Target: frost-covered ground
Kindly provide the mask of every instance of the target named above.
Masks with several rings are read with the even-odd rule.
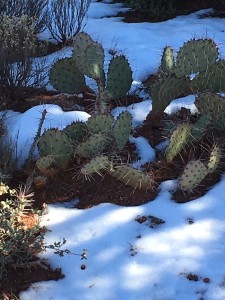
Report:
[[[150,203],[137,207],[121,207],[110,204],[104,204],[85,210],[72,209],[74,203],[49,205],[47,214],[41,223],[52,231],[46,235],[46,243],[53,243],[65,237],[67,241],[65,248],[78,255],[66,255],[62,257],[53,254],[50,250],[42,255],[50,261],[52,267],[61,267],[65,276],[64,280],[35,283],[28,291],[20,293],[21,300],[125,300],[221,300],[225,298],[225,180],[224,178],[202,198],[185,204],[177,204],[172,201],[170,192],[176,185],[176,181],[162,182],[157,198]],[[159,23],[150,23],[130,24],[122,23],[120,18],[103,18],[116,13],[121,9],[121,4],[91,3],[85,30],[101,43],[106,50],[115,49],[126,54],[134,72],[134,87],[149,74],[157,70],[162,49],[166,45],[170,45],[176,50],[187,40],[193,37],[209,37],[214,39],[219,46],[221,52],[225,57],[225,19],[198,19],[200,12]],[[9,112],[8,124],[13,137],[18,135],[18,151],[24,160],[35,134],[42,110],[45,108],[49,111],[43,128],[62,127],[78,119],[86,121],[89,115],[83,112],[63,112],[60,107],[54,105],[33,107],[24,114]],[[133,126],[141,125],[151,107],[151,99],[147,98],[144,102],[127,107],[134,117]],[[142,156],[141,163],[154,158],[154,151],[142,137],[135,140],[131,136]],[[156,228],[151,228],[148,221],[140,224],[134,220],[139,215],[152,215],[162,219],[166,222]],[[167,109],[169,113],[179,105],[185,105],[194,110],[194,95],[174,101]],[[68,47],[58,53],[49,57],[49,62],[56,56],[69,56],[72,48]],[[189,281],[185,276],[190,273],[198,275],[199,281]],[[87,249],[87,260],[81,260],[82,249]],[[115,117],[126,108],[118,108],[113,111]],[[81,264],[86,264],[86,270],[81,270]],[[205,277],[209,279],[209,283],[204,282]],[[111,56],[107,54],[108,61]]]

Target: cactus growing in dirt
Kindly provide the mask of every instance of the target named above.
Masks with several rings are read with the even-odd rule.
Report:
[[[120,166],[115,167],[107,172],[109,173],[109,174],[124,184],[131,187],[135,189],[152,189],[154,185],[154,182],[152,178],[148,175],[141,171],[136,169],[131,166],[127,165],[122,165]]]
[[[71,139],[63,132],[57,129],[49,129],[45,131],[44,132],[39,139],[38,144],[38,149],[40,153],[41,156],[53,155],[55,160],[55,165],[59,167],[67,167],[68,164],[71,158],[72,150],[72,146]]]
[[[74,49],[72,58],[65,58],[55,63],[50,73],[50,81],[55,88],[61,92],[76,93],[84,91],[85,89],[90,90],[86,85],[84,79],[84,75],[94,79],[96,81],[98,90],[96,96],[95,111],[98,113],[104,113],[108,111],[108,104],[111,99],[125,96],[130,89],[132,82],[132,73],[130,65],[124,55],[120,55],[115,57],[110,61],[107,76],[107,80],[104,70],[104,50],[101,44],[92,40],[90,36],[87,33],[81,32],[74,37]]]
[[[169,52],[172,60],[172,53],[167,46],[163,54],[161,66],[159,69],[160,77],[158,81],[152,85],[151,89],[152,103],[152,114],[157,113],[162,113],[172,100],[185,95],[207,91],[218,92],[225,92],[225,60],[218,60],[219,54],[218,48],[214,41],[210,39],[192,39],[185,43],[179,50],[176,57],[176,60],[170,72],[160,72],[160,68],[166,68],[164,63],[166,51]],[[189,77],[194,74],[196,75],[191,81]],[[146,117],[149,119],[150,115]]]
[[[179,179],[179,186],[182,191],[187,192],[191,192],[198,186],[208,173],[208,170],[204,163],[200,160],[193,160],[189,162],[184,169]]]
[[[107,156],[96,156],[83,166],[81,170],[81,174],[85,175],[87,178],[90,174],[91,175],[94,173],[100,174],[101,176],[101,171],[104,170],[110,170],[112,167],[112,162],[110,162]]]

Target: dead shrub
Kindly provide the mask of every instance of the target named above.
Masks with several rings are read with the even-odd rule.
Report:
[[[82,29],[84,17],[86,15],[91,2],[91,0],[52,0],[49,4],[48,15],[47,20],[47,27],[53,39],[54,39],[58,42],[62,42],[63,43],[71,41],[74,36]]]

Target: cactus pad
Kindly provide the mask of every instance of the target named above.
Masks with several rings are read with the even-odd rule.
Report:
[[[94,158],[91,161],[84,165],[82,169],[81,168],[81,173],[86,176],[90,175],[94,173],[96,173],[100,174],[100,171],[103,170],[110,169],[112,164],[108,159],[108,157],[106,156],[98,156]]]
[[[116,146],[118,150],[122,150],[126,144],[127,142],[132,129],[132,115],[128,112],[126,111],[121,113],[115,123],[115,124],[113,128],[113,135],[115,140]]]
[[[209,160],[207,164],[208,171],[209,173],[213,173],[215,171],[219,164],[220,160],[222,156],[221,149],[219,146],[215,145],[212,150],[210,154]]]
[[[83,55],[83,53],[88,46],[94,44],[92,43],[96,43],[93,40],[87,33],[83,32],[79,32],[75,37],[73,41],[74,42],[73,47],[73,56],[72,56],[75,61],[80,60]]]
[[[225,98],[219,95],[211,93],[205,93],[199,96],[198,96],[195,102],[195,104],[197,108],[200,112],[202,114],[209,114],[212,116],[212,120],[211,124],[215,129],[220,130],[224,130],[225,126]]]
[[[172,161],[177,154],[184,148],[187,143],[192,127],[190,124],[183,123],[181,124],[180,124],[176,127],[171,136],[169,145],[166,151],[166,160],[170,162],[171,161]]]
[[[224,60],[220,60],[211,65],[207,68],[205,72],[202,72],[197,75],[191,82],[192,87],[198,91],[203,92],[209,90],[209,91],[218,92],[225,92],[225,62]]]
[[[56,162],[55,158],[53,154],[49,154],[38,158],[35,165],[38,170],[43,174],[47,176],[52,175],[55,173],[56,173],[57,169],[55,167]]]
[[[117,98],[124,97],[130,89],[131,88],[132,80],[132,71],[130,66],[125,56],[121,55],[122,56],[117,56],[111,59],[108,70],[107,76],[107,80],[106,89],[110,98]]]
[[[114,122],[114,118],[110,115],[99,114],[99,115],[92,116],[88,119],[87,123],[87,127],[89,131],[90,132],[95,134],[96,133],[104,133],[110,130]]]
[[[190,192],[198,186],[208,173],[208,170],[204,163],[199,160],[192,160],[194,161],[190,161],[186,166],[182,174],[179,179],[179,185],[181,190],[185,191]]]
[[[170,46],[166,46],[163,51],[162,60],[161,58],[161,63],[159,71],[164,75],[167,75],[172,73],[174,68],[174,59],[173,50]]]
[[[180,97],[184,94],[188,92],[189,92],[190,88],[189,86],[190,81],[188,78],[184,77],[180,78],[172,77],[164,77],[166,78],[161,78],[160,80],[153,84],[151,89],[152,105],[152,112],[155,113],[163,113],[163,112],[170,103],[173,100]]]
[[[211,124],[212,120],[212,116],[210,113],[206,113],[202,115],[198,120],[192,127],[192,130],[191,130],[188,142],[196,142],[200,140],[204,135],[206,132],[209,125]]]
[[[175,73],[177,77],[181,77],[189,75],[195,73],[201,72],[207,69],[209,65],[211,65],[215,63],[218,57],[218,49],[216,45],[213,40],[209,39],[194,39],[185,43],[180,49],[177,54],[176,61]]]
[[[42,157],[43,156],[47,156],[45,155],[53,154],[56,162],[57,167],[66,167],[70,159],[72,153],[72,149],[71,140],[65,133],[57,129],[47,129],[41,136],[38,142],[38,149]]]
[[[92,158],[102,153],[106,145],[108,140],[106,135],[100,133],[98,134],[94,134],[87,139],[87,140],[83,142],[78,145],[75,151],[75,154],[86,158]]]
[[[149,176],[138,170],[130,166],[126,165],[122,166],[118,166],[113,170],[109,171],[109,174],[115,178],[120,181],[124,184],[133,188],[142,189],[152,188],[153,186],[153,180]]]
[[[72,94],[76,94],[81,93],[83,89],[85,86],[85,78],[84,76],[77,67],[75,63],[72,59],[73,58],[64,58],[59,60],[52,66],[52,67],[50,71],[49,78],[51,83],[56,90],[62,92]]]
[[[80,122],[74,122],[71,124],[66,126],[63,130],[64,133],[74,142],[79,142],[83,141],[87,133],[87,127],[86,123]]]

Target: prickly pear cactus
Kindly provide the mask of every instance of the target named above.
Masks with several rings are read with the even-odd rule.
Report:
[[[87,124],[87,128],[89,132],[93,134],[98,133],[105,133],[108,131],[110,131],[114,122],[114,118],[110,115],[103,114],[99,114],[99,115],[92,116],[88,119]]]
[[[73,51],[73,55],[72,57],[75,62],[79,61],[83,59],[83,54],[86,48],[91,45],[95,43],[94,41],[87,33],[83,32],[79,32],[74,38]]]
[[[209,114],[211,115],[212,119],[212,120],[211,124],[214,129],[220,130],[224,130],[225,128],[225,98],[219,95],[211,93],[205,93],[200,95],[196,98],[195,105],[202,115]]]
[[[207,129],[208,129],[212,122],[212,116],[210,113],[206,113],[202,115],[201,116],[195,124],[193,124],[192,129],[190,133],[189,139],[188,142],[198,142],[204,135],[207,131]]]
[[[56,164],[56,160],[54,155],[52,154],[47,154],[49,155],[42,156],[38,158],[35,165],[39,172],[47,176],[55,174],[57,171]]]
[[[98,42],[93,42],[93,43],[87,46],[84,50],[81,56],[78,57],[74,55],[73,58],[77,66],[81,72],[91,78],[95,79],[96,81],[100,80],[104,82],[105,77],[104,70],[104,50],[101,44],[97,43]]]
[[[188,78],[184,77],[180,78],[172,77],[167,77],[159,79],[156,83],[155,82],[152,86],[151,92],[152,102],[152,112],[155,113],[163,113],[163,112],[170,103],[173,100],[180,97],[184,94],[189,92],[190,90],[190,81]]]
[[[77,94],[82,92],[84,87],[85,87],[85,78],[76,65],[72,58],[64,58],[59,60],[58,60],[51,68],[49,76],[50,82],[56,90],[62,92],[72,94]]]
[[[152,189],[153,187],[153,179],[144,173],[128,165],[121,165],[123,166],[118,166],[116,167],[112,170],[108,171],[111,176],[112,176],[126,185],[136,189]]]
[[[86,158],[92,158],[102,153],[104,149],[108,142],[108,139],[106,135],[101,133],[97,133],[99,134],[94,134],[89,137],[86,141],[80,143],[75,150],[75,154]]]
[[[116,146],[116,147],[118,150],[122,150],[126,144],[127,142],[132,129],[132,115],[128,112],[126,111],[121,113],[116,121],[114,126],[113,129],[113,134]]]
[[[181,77],[200,72],[204,71],[209,67],[207,66],[213,65],[216,61],[218,57],[218,49],[216,45],[213,40],[209,39],[193,39],[185,43],[180,49],[177,54],[176,61],[176,66],[174,70],[177,77]]]
[[[220,147],[216,145],[215,144],[211,151],[208,163],[207,164],[208,171],[209,173],[213,173],[216,169],[218,166],[222,156],[222,152]]]
[[[161,62],[160,66],[159,71],[162,75],[168,75],[172,73],[173,73],[174,67],[175,66],[174,59],[173,49],[169,46],[166,46],[163,51],[163,56],[162,54]]]
[[[97,173],[101,175],[101,171],[104,170],[110,169],[112,168],[112,164],[109,160],[107,156],[98,156],[94,158],[89,162],[84,165],[81,170],[81,174],[85,175],[86,176],[90,175],[94,173]]]
[[[74,122],[69,125],[68,125],[62,130],[72,141],[76,143],[76,142],[80,142],[84,140],[87,134],[88,129],[86,123],[80,122]]]
[[[72,146],[71,139],[63,132],[57,129],[48,129],[43,133],[39,139],[38,144],[37,146],[41,156],[45,156],[50,154],[54,155],[54,158],[58,167],[66,167],[68,164],[70,160],[72,152]]]
[[[205,165],[201,160],[191,160],[186,166],[182,174],[179,179],[179,185],[180,189],[186,192],[191,192],[198,186],[208,173],[208,169]]]
[[[132,80],[132,73],[131,68],[125,56],[121,55],[122,56],[117,56],[111,59],[108,70],[106,88],[109,98],[114,99],[112,98],[117,98],[124,97],[130,89],[131,88]]]
[[[193,89],[198,91],[199,92],[203,92],[208,90],[214,92],[218,93],[221,92],[225,92],[225,60],[220,60],[208,66],[208,67],[205,71],[200,73],[191,81],[191,85]]]
[[[169,145],[166,151],[166,159],[168,162],[172,161],[177,154],[181,152],[181,151],[185,146],[187,144],[192,127],[191,125],[186,123],[182,123],[177,126],[173,132],[170,139]]]

